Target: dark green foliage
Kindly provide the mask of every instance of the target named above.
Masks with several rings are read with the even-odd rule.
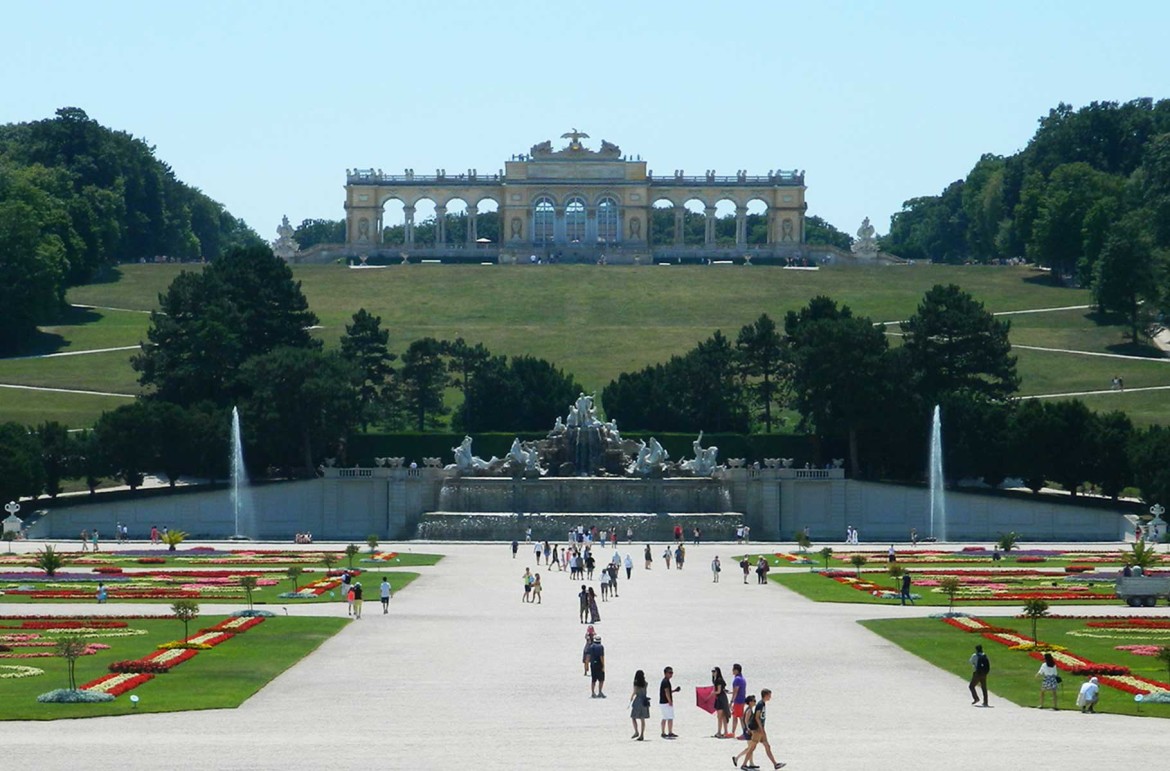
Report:
[[[572,377],[545,360],[529,356],[498,357],[490,356],[477,365],[469,387],[465,389],[465,403],[456,411],[455,425],[466,431],[538,431],[550,429],[556,419],[581,392],[581,388]]]
[[[229,407],[242,395],[238,374],[245,359],[283,347],[310,349],[320,345],[309,336],[308,328],[317,321],[288,266],[264,246],[234,250],[198,273],[182,272],[160,298],[160,310],[151,314],[148,342],[132,361],[143,385],[152,387],[159,398],[186,406],[205,401]]]
[[[305,219],[294,230],[293,237],[302,251],[318,244],[341,244],[345,242],[345,230],[346,224],[344,220],[311,219]]]
[[[188,638],[189,622],[199,616],[200,610],[198,603],[192,600],[177,600],[171,606],[172,614],[184,624],[184,641]]]
[[[403,357],[403,364],[400,375],[402,397],[405,411],[419,432],[437,426],[440,418],[449,411],[444,405],[443,392],[448,384],[446,363],[443,359],[444,344],[435,338],[427,337],[412,342]]]
[[[255,233],[198,190],[179,181],[169,167],[154,156],[154,149],[142,140],[101,126],[76,107],[60,108],[53,119],[0,126],[0,350],[25,344],[37,324],[51,320],[60,308],[65,286],[85,282],[120,260],[152,260],[159,256],[185,260],[216,259],[230,248],[260,243]],[[20,292],[8,297],[8,288],[20,286]]]
[[[1009,322],[997,320],[969,294],[952,284],[947,286],[937,285],[927,292],[915,315],[900,325],[905,336],[904,347],[912,373],[914,392],[929,406],[955,395],[965,394],[992,401],[1004,401],[1018,389],[1019,379],[1015,369],[1016,359],[1010,355],[1011,345],[1008,339]]]
[[[763,313],[754,323],[741,328],[736,341],[736,349],[740,371],[745,381],[747,394],[752,404],[759,411],[756,417],[762,418],[765,432],[771,433],[773,426],[773,406],[782,406],[790,389],[789,366],[784,354],[783,340],[773,320]]]
[[[50,545],[46,545],[40,550],[34,553],[33,564],[51,577],[55,575],[57,571],[65,565],[65,560],[62,554],[58,552]]]
[[[39,495],[44,484],[44,466],[42,460],[42,448],[38,437],[26,427],[13,422],[0,424],[0,506],[22,497]]]
[[[713,336],[682,356],[674,356],[665,364],[652,365],[635,373],[624,373],[603,389],[602,402],[607,416],[618,421],[624,430],[697,432],[701,430],[743,432],[748,428],[749,418],[743,382],[738,373],[737,355],[729,340],[717,330]]]
[[[370,314],[363,308],[354,314],[351,324],[346,324],[346,334],[341,340],[341,353],[356,369],[359,375],[358,396],[361,407],[360,422],[363,428],[389,412],[388,404],[396,395],[391,381],[394,374],[392,363],[397,357],[388,350],[389,331],[381,328],[381,317]]]
[[[76,466],[72,451],[73,447],[66,427],[56,422],[46,422],[36,428],[36,435],[40,445],[42,465],[44,472],[44,492],[54,499],[61,491],[61,483],[63,479],[71,477]]]
[[[1154,425],[1143,432],[1136,432],[1129,448],[1129,458],[1132,474],[1132,483],[1142,491],[1143,500],[1149,504],[1170,502],[1170,464],[1166,463],[1170,455],[1170,428]]]
[[[854,239],[846,233],[839,230],[822,218],[814,215],[805,217],[805,241],[810,244],[822,244],[834,246],[845,251],[849,251]]]

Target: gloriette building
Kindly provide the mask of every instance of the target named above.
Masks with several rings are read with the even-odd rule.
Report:
[[[474,170],[452,175],[438,169],[434,175],[415,174],[411,168],[398,175],[371,169],[347,170],[345,255],[390,261],[430,258],[446,261],[525,261],[535,257],[585,261],[634,262],[700,260],[724,258],[767,260],[815,259],[824,248],[805,245],[805,188],[803,171],[776,170],[755,177],[744,171],[725,177],[708,170],[703,176],[688,176],[680,170],[668,176],[654,175],[641,158],[626,156],[617,145],[603,140],[596,151],[582,143],[589,135],[574,130],[563,135],[568,144],[556,150],[549,140],[532,146],[529,153],[513,156],[498,174],[483,175]],[[383,210],[393,200],[401,203],[405,217],[402,243],[384,243]],[[424,245],[416,241],[416,206],[423,200],[433,201],[435,212],[432,241]],[[726,201],[735,207],[735,240],[716,237],[716,205]],[[673,230],[655,238],[651,222],[655,202],[673,206]],[[446,231],[448,206],[457,199],[466,205],[466,223],[457,239]],[[476,224],[486,205],[498,212],[498,238],[485,239]],[[704,216],[702,243],[684,237],[687,219]],[[761,237],[759,226],[749,239],[748,206],[766,217],[766,235]],[[687,202],[701,202],[703,214],[686,213]]]

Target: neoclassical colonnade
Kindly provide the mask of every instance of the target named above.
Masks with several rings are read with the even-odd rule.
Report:
[[[415,247],[417,206],[425,200],[435,203],[435,245],[448,246],[446,215],[453,200],[467,204],[466,244],[474,244],[478,237],[477,219],[482,203],[495,202],[500,216],[500,247],[525,247],[586,245],[652,247],[650,225],[654,202],[668,201],[674,208],[673,246],[683,246],[687,202],[701,202],[705,219],[703,247],[716,247],[717,204],[727,201],[735,207],[735,245],[747,245],[748,204],[759,201],[767,215],[767,245],[798,245],[804,242],[805,185],[803,172],[775,171],[755,177],[739,171],[733,176],[718,176],[709,171],[702,176],[686,176],[681,170],[668,177],[654,177],[643,160],[623,157],[617,147],[604,141],[599,152],[584,148],[575,135],[569,146],[554,152],[549,141],[533,147],[530,154],[514,156],[499,174],[481,176],[474,170],[453,176],[440,169],[433,175],[417,175],[409,168],[402,174],[387,174],[379,170],[348,170],[346,187],[347,245],[357,251],[374,250],[382,246],[384,207],[391,201],[402,202],[405,224],[405,246]]]

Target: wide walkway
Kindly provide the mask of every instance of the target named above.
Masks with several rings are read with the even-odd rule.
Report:
[[[1096,716],[1021,708],[992,697],[993,709],[971,708],[965,683],[867,632],[855,620],[890,615],[925,615],[937,609],[814,604],[776,585],[743,585],[729,559],[740,547],[718,543],[689,548],[686,569],[665,571],[657,544],[653,570],[642,569],[641,544],[618,549],[635,559],[633,580],[619,582],[620,598],[600,605],[609,677],[606,700],[592,699],[580,663],[584,627],[577,622],[577,584],[540,566],[545,588],[542,606],[521,603],[523,567],[536,566],[524,548],[514,561],[506,545],[409,544],[398,547],[449,555],[393,600],[391,614],[383,617],[376,601],[367,603],[367,613],[238,709],[38,723],[0,723],[4,767],[48,769],[204,768],[235,769],[409,768],[544,769],[725,769],[742,742],[711,738],[716,721],[694,706],[694,686],[708,683],[711,667],[743,664],[751,692],[773,688],[769,725],[777,756],[794,769],[889,769],[898,771],[1018,768],[1125,768],[1133,758],[1159,758],[1167,747],[1163,722],[1105,714]],[[660,740],[655,706],[645,742],[632,742],[627,699],[634,670],[643,668],[654,689],[664,665],[673,666],[678,693],[677,741]],[[106,605],[107,613],[161,612],[165,605]],[[721,583],[713,584],[708,564],[716,553],[726,561]],[[30,605],[0,605],[0,613],[29,613]],[[321,612],[323,606],[290,606],[290,614]],[[64,612],[69,606],[40,605],[37,612]],[[340,603],[326,610],[345,614]]]

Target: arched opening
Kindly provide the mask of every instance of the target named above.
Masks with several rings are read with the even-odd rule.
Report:
[[[652,202],[650,217],[649,237],[651,246],[676,244],[675,223],[676,206],[670,199],[661,198]]]
[[[702,246],[705,242],[706,217],[705,215],[706,205],[704,201],[692,198],[684,202],[683,244],[693,246]]]
[[[446,211],[440,241],[442,245],[453,246],[462,246],[466,244],[469,231],[467,213],[468,207],[466,201],[461,198],[452,198],[446,202]]]
[[[535,201],[533,208],[533,242],[539,244],[551,244],[555,236],[555,203],[549,196],[542,196]]]
[[[566,202],[565,211],[565,231],[566,241],[571,244],[582,243],[586,242],[586,208],[585,201],[579,197],[572,197]]]
[[[390,198],[383,202],[381,217],[382,227],[382,242],[387,245],[400,246],[405,244],[405,221],[404,202],[398,198]]]
[[[415,202],[413,220],[413,245],[418,246],[433,247],[436,243],[436,205],[433,199],[423,198]]]
[[[597,204],[597,239],[599,243],[607,244],[617,242],[619,238],[619,204],[613,197],[605,196]]]
[[[731,247],[737,244],[736,234],[737,227],[736,216],[736,201],[724,198],[715,203],[715,245],[722,247]]]
[[[491,198],[483,198],[478,201],[474,228],[475,232],[474,241],[485,247],[491,244],[497,245],[501,243],[501,232],[498,202]]]
[[[747,204],[747,220],[746,225],[747,245],[766,245],[768,241],[767,224],[767,203],[759,198],[750,200]]]

